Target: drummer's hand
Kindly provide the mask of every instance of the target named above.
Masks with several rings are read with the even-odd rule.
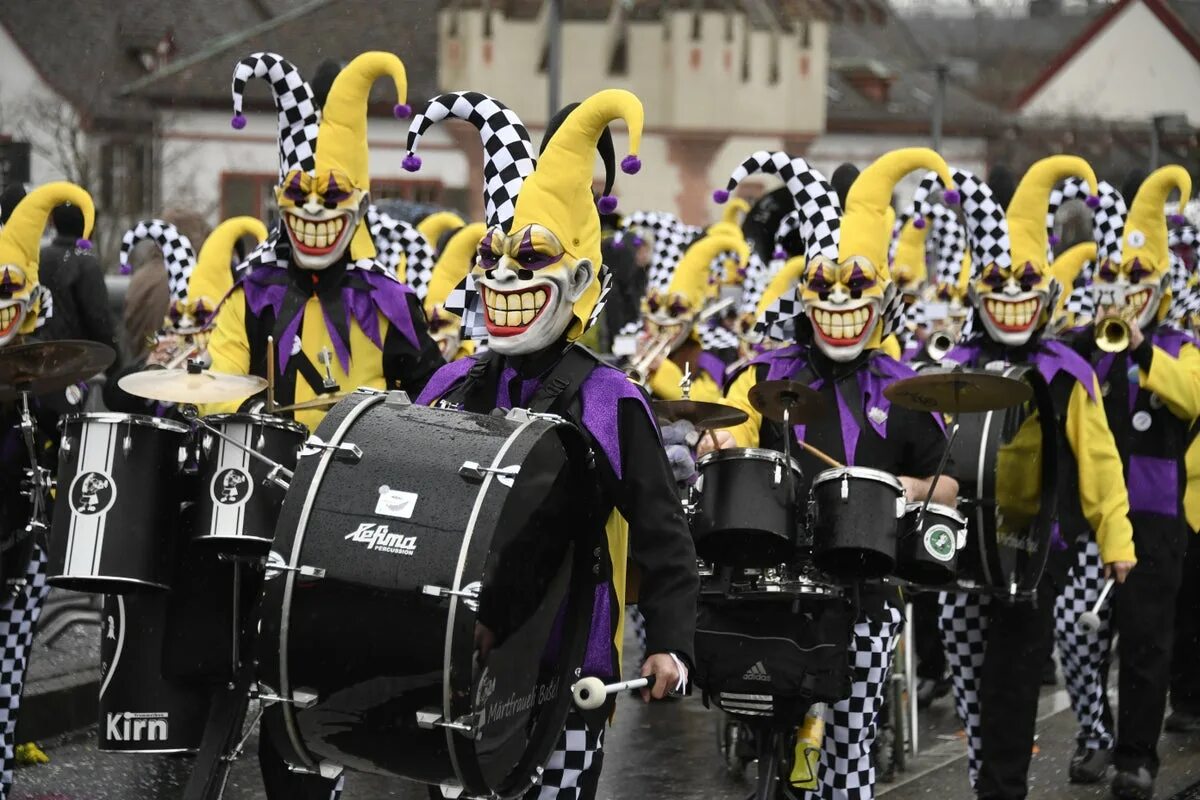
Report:
[[[696,448],[697,458],[717,449],[725,449],[734,448],[736,444],[732,433],[727,430],[714,430],[711,436],[707,434],[702,436]],[[714,435],[716,440],[716,446],[714,446],[713,441]]]
[[[1117,584],[1123,584],[1129,573],[1135,566],[1135,562],[1119,561],[1109,563],[1104,565],[1104,574],[1106,579],[1111,578],[1115,579]]]
[[[656,677],[653,689],[641,689],[641,695],[644,702],[649,702],[651,698],[658,700],[663,699],[669,691],[673,690],[687,679],[686,668],[681,673],[679,663],[669,653],[658,653],[649,656],[643,664],[640,676],[645,677],[652,674]]]

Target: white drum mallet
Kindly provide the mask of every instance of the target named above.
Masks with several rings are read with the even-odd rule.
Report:
[[[653,687],[655,683],[655,676],[651,675],[643,678],[609,684],[605,684],[600,678],[592,677],[584,678],[576,682],[572,687],[572,692],[575,704],[582,710],[592,710],[601,707],[609,695],[628,690],[634,690]]]
[[[1094,634],[1100,629],[1101,623],[1099,612],[1115,582],[1113,578],[1106,579],[1106,581],[1099,598],[1090,611],[1085,612],[1081,614],[1077,621],[1077,626],[1083,633]]]

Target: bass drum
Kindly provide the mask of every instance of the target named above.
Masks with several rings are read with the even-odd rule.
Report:
[[[968,531],[965,547],[959,552],[957,585],[960,590],[1013,595],[1032,593],[1043,573],[1048,555],[1057,493],[1057,430],[1049,386],[1035,368],[1014,366],[1005,368],[1000,375],[1027,383],[1033,390],[1032,398],[1021,405],[984,413],[961,414],[958,420],[960,428],[953,449],[952,475],[959,481],[960,510],[967,519]]]
[[[340,767],[462,789],[469,796],[516,797],[528,790],[551,753],[568,714],[572,686],[583,661],[603,542],[603,520],[596,520],[585,442],[579,430],[557,418],[514,411],[502,417],[413,406],[402,393],[357,392],[332,409],[315,433],[325,445],[320,455],[302,457],[283,505],[268,565],[258,655],[262,692],[282,697],[263,716],[286,760],[299,769],[330,774]]]

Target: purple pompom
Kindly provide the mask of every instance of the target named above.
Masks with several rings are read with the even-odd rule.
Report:
[[[1088,195],[1085,201],[1086,205],[1090,208],[1095,209],[1099,207],[1101,203],[1100,197],[1095,195]]]
[[[1060,242],[1060,237],[1054,234],[1050,234],[1048,238],[1049,243],[1051,247],[1057,246]]]
[[[646,242],[643,238],[635,234],[631,238],[630,236],[632,246],[635,248],[639,248]]]
[[[943,194],[943,201],[948,205],[958,205],[961,201],[961,196],[960,192],[954,189],[948,189]]]
[[[642,166],[642,162],[638,156],[632,154],[624,157],[621,162],[621,169],[624,173],[632,175],[638,173]]]
[[[92,243],[89,239],[85,238],[78,238],[75,244],[77,249],[88,251],[92,249]]]
[[[236,130],[240,130],[244,128],[247,122],[245,116],[239,112],[231,120],[231,127]]]
[[[402,168],[406,171],[411,172],[415,172],[419,171],[422,165],[422,161],[419,156],[409,152],[402,161]]]
[[[399,119],[405,119],[411,116],[412,112],[412,108],[408,104],[402,103],[394,105],[393,112],[394,116]]]
[[[781,260],[786,259],[787,255],[787,251],[783,248],[777,246],[773,252],[773,260]]]
[[[119,273],[122,275],[129,275],[132,273],[133,269],[131,265],[127,263],[125,263],[120,266]]]
[[[913,219],[913,227],[919,230],[926,228],[926,219],[922,216],[918,216]]]
[[[598,202],[598,208],[600,213],[605,214],[612,214],[616,209],[618,205],[618,201],[616,197],[609,195],[603,195]]]
[[[722,204],[727,202],[730,196],[728,191],[724,189],[718,189],[713,192],[712,196],[715,203]]]
[[[1174,226],[1179,226],[1187,224],[1187,219],[1185,216],[1176,213],[1168,216],[1168,223]]]

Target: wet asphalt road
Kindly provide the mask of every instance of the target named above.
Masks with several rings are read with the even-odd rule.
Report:
[[[632,798],[743,800],[752,791],[753,765],[741,779],[732,777],[715,747],[718,713],[706,710],[696,698],[647,706],[630,697],[621,697],[614,727],[607,735],[604,771],[599,792],[599,800],[628,800]],[[99,754],[95,749],[95,730],[78,732],[45,745],[51,764],[19,768],[11,800],[173,800],[180,797],[192,766],[189,758]],[[876,794],[893,800],[968,800],[971,796],[966,776],[965,749],[949,696],[919,715],[920,754],[892,783],[879,783]],[[1073,747],[1074,721],[1060,686],[1044,689],[1040,711],[1038,750],[1032,762],[1030,798],[1061,798],[1068,800],[1109,797],[1106,784],[1091,787],[1071,786],[1066,779],[1066,765]],[[1200,781],[1200,736],[1166,735],[1160,747],[1163,764],[1157,796],[1165,799]],[[345,800],[389,798],[428,800],[425,788],[399,780],[349,773]],[[228,800],[264,800],[255,757],[248,755],[235,765],[225,796]],[[251,755],[257,750],[253,739],[245,750]]]

